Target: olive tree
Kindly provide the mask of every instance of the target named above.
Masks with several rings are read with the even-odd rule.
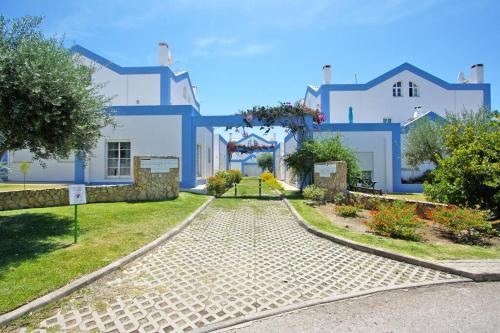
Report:
[[[46,38],[39,28],[43,18],[27,16],[17,19],[8,19],[0,14],[0,157],[8,150],[28,149],[33,154],[35,159],[65,158],[71,153],[76,151],[90,154],[100,137],[102,128],[113,123],[111,115],[107,109],[108,99],[99,93],[100,87],[92,83],[93,68],[86,66],[63,45],[63,40],[56,37]]]

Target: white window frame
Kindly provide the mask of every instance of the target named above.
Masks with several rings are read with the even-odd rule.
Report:
[[[197,144],[196,147],[196,176],[198,177],[202,177],[202,146],[201,144]]]
[[[131,141],[126,139],[115,139],[111,140],[106,140],[105,143],[105,178],[114,179],[130,179],[132,178],[133,170],[133,165],[132,148]],[[108,153],[108,144],[110,143],[129,143],[130,145],[130,174],[128,175],[121,175],[120,172],[121,168],[120,147],[118,150],[118,165],[117,167],[118,171],[118,175],[109,175],[108,172],[108,164],[109,160]]]
[[[388,124],[392,123],[392,118],[388,117],[387,118],[383,118],[383,123],[390,123]]]
[[[409,84],[409,88],[408,93],[409,91],[409,97],[420,97],[420,89],[418,85],[414,82],[410,81]]]
[[[393,97],[403,97],[403,83],[402,81],[398,81],[392,85],[392,91]]]

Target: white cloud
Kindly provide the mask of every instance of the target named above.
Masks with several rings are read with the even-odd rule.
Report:
[[[238,56],[252,56],[265,53],[271,50],[271,46],[269,44],[250,42],[243,42],[236,38],[210,36],[212,37],[207,37],[199,38],[195,43],[195,49],[194,53],[198,55],[215,55]]]

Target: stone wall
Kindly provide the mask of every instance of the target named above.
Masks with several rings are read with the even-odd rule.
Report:
[[[330,161],[332,162],[315,163],[314,168],[314,185],[323,188],[327,189],[326,200],[330,201],[337,193],[341,192],[345,192],[347,189],[347,163],[343,161]]]
[[[178,164],[178,158],[174,157],[146,156],[136,156],[134,159],[134,184],[128,185],[112,185],[90,186],[86,187],[87,203],[131,201],[146,201],[170,199],[177,197],[179,194],[179,168],[171,168],[168,172],[162,173],[152,173],[150,169],[146,169],[140,168],[140,159],[146,159],[163,158],[176,159]],[[59,188],[55,189],[47,189],[18,191],[0,192],[0,211],[27,208],[36,208],[56,206],[63,206],[69,204],[69,197],[68,188]]]
[[[377,204],[382,203],[390,203],[396,201],[401,201],[413,204],[416,204],[416,210],[418,214],[424,213],[426,209],[430,209],[435,208],[441,206],[446,206],[445,204],[430,202],[407,199],[396,198],[384,196],[356,192],[348,191],[348,199],[350,203],[359,205],[366,209],[373,210]]]

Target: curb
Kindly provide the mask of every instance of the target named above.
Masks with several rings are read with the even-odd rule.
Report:
[[[430,287],[443,284],[470,283],[472,282],[467,279],[454,279],[435,282],[422,282],[397,286],[376,288],[370,290],[329,297],[315,300],[311,300],[287,306],[277,309],[268,310],[256,313],[249,314],[244,316],[219,322],[191,331],[193,333],[203,333],[215,331],[250,322],[292,312],[299,310],[303,310],[320,305],[371,295],[389,291],[394,291],[404,289],[413,289],[421,287]]]
[[[165,242],[180,232],[190,224],[215,198],[211,196],[208,200],[175,228],[151,242],[126,256],[119,259],[96,271],[92,272],[73,281],[64,286],[15,309],[0,316],[0,327],[11,321],[36,310],[50,303],[60,299],[85,286],[119,269],[127,264],[157,247]]]
[[[336,243],[361,251],[395,260],[432,269],[437,270],[471,279],[476,282],[493,281],[500,281],[500,273],[474,273],[461,270],[451,267],[439,264],[435,262],[383,249],[368,246],[348,239],[323,232],[308,224],[302,217],[288,200],[284,197],[283,201],[298,223],[309,232],[315,235],[329,240]]]

